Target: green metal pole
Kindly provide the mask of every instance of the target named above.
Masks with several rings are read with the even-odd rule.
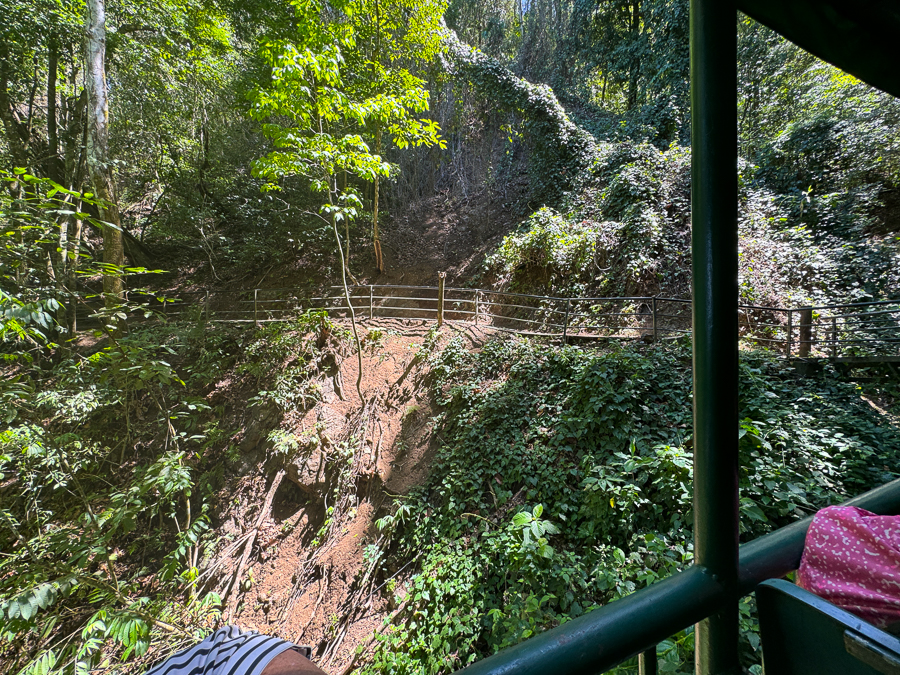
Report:
[[[739,672],[737,583],[738,577],[738,366],[737,333],[738,266],[737,207],[736,4],[725,0],[690,0],[691,99],[692,103],[692,222],[693,300],[694,447],[694,520],[695,563],[711,572],[731,596],[721,609],[697,625],[695,662],[697,675],[719,675]]]

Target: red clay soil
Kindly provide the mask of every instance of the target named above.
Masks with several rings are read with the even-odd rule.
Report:
[[[433,433],[433,410],[426,383],[427,357],[418,354],[429,327],[418,321],[384,320],[361,326],[361,334],[379,336],[365,346],[361,389],[367,401],[377,401],[363,445],[353,457],[359,476],[334,505],[335,493],[316,494],[294,482],[303,471],[290,470],[275,492],[270,511],[264,518],[241,580],[239,604],[234,615],[222,617],[228,622],[313,646],[313,660],[331,674],[353,672],[349,665],[358,646],[367,644],[397,603],[383,584],[395,571],[378,568],[366,578],[367,570],[374,569],[363,553],[380,539],[374,522],[388,513],[394,498],[425,482],[438,442]],[[340,362],[339,394],[331,377],[323,380],[323,399],[305,413],[286,416],[278,427],[297,436],[314,433],[334,443],[351,436],[362,407],[355,388],[358,367],[355,353]],[[242,486],[231,486],[232,518],[219,530],[235,538],[256,522],[272,482],[271,475],[244,479]],[[438,346],[455,334],[463,334],[475,350],[486,336],[482,329],[444,327]],[[401,591],[413,567],[395,577],[395,592]],[[322,533],[328,507],[336,507],[328,534]],[[356,665],[366,660],[362,654]]]

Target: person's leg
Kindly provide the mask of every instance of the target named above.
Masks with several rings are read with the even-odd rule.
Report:
[[[326,675],[323,671],[306,658],[292,649],[288,649],[277,656],[266,666],[261,675],[294,675],[311,674]]]

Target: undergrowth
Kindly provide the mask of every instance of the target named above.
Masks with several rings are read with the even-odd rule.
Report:
[[[591,167],[581,168],[571,187],[554,206],[542,206],[522,222],[485,261],[484,272],[504,287],[514,290],[565,296],[647,296],[690,297],[691,270],[690,215],[690,149],[674,145],[664,151],[646,143],[597,143]],[[739,176],[739,275],[741,303],[777,307],[868,301],[895,298],[900,281],[900,236],[871,234],[878,228],[874,214],[879,207],[878,186],[850,193],[802,191],[771,178],[767,168],[741,161]]]
[[[0,663],[5,672],[32,675],[141,672],[152,662],[201,639],[219,620],[222,598],[197,580],[218,543],[212,525],[216,493],[224,484],[226,466],[234,470],[248,454],[253,462],[286,462],[297,446],[276,429],[253,448],[238,448],[236,431],[246,406],[275,408],[269,424],[275,425],[283,412],[304,409],[320,395],[315,378],[330,367],[342,331],[321,313],[309,312],[294,321],[245,330],[196,321],[149,323],[101,344],[89,356],[58,347],[54,364],[23,370],[0,386],[7,404],[0,440]],[[8,338],[1,348],[10,356],[25,347]],[[33,396],[17,396],[18,391],[36,392]]]
[[[379,639],[368,673],[446,673],[632,592],[685,567],[692,561],[692,434],[690,351],[686,345],[590,351],[575,347],[554,348],[519,339],[488,342],[479,354],[470,354],[458,338],[433,358],[433,394],[444,409],[435,421],[443,444],[428,483],[398,503],[378,525],[393,537],[392,553],[399,562],[422,552],[421,567],[398,599],[403,609]],[[740,413],[741,537],[745,541],[891,479],[900,469],[900,429],[863,400],[859,386],[839,380],[832,371],[817,381],[798,379],[785,363],[763,352],[742,352]],[[659,645],[661,672],[692,673],[693,633],[688,630]],[[759,640],[752,619],[752,601],[743,601],[743,658],[757,672]]]

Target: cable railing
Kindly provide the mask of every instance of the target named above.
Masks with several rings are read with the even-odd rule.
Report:
[[[468,324],[506,332],[553,338],[566,342],[603,339],[656,341],[691,335],[692,300],[657,296],[607,297],[563,297],[445,286],[442,277],[438,286],[414,286],[379,284],[349,286],[350,303],[357,318],[364,320],[399,319]],[[739,305],[738,311],[738,331],[743,342],[766,347],[789,358],[826,358],[848,360],[900,360],[900,300],[790,308]],[[149,301],[156,314],[169,319],[195,319],[213,322],[258,324],[291,320],[306,311],[325,311],[334,319],[350,317],[342,285],[322,289],[280,288],[178,292],[163,298],[151,297]]]

